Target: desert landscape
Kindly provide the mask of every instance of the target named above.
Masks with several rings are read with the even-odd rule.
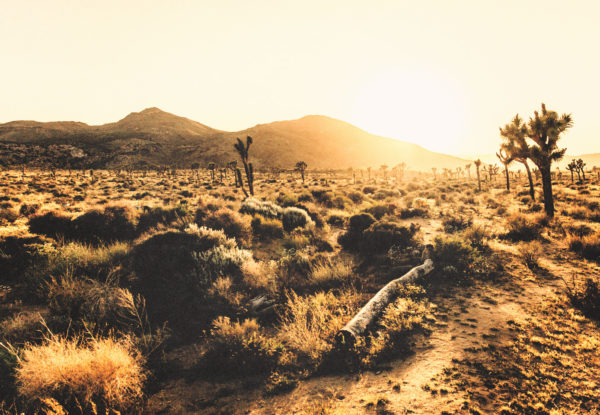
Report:
[[[596,3],[581,1],[566,6],[557,2],[374,2],[218,2],[59,2],[8,5],[0,16],[0,30],[4,36],[0,113],[0,414],[93,415],[142,414],[259,414],[263,415],[428,414],[576,415],[600,413],[600,150],[596,138],[599,58],[589,48],[598,34]]]

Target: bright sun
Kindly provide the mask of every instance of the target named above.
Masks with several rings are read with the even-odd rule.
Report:
[[[358,91],[353,110],[353,121],[360,127],[371,133],[416,143],[430,150],[447,153],[456,153],[457,144],[464,136],[466,130],[467,114],[465,99],[458,85],[450,79],[431,71],[421,68],[408,68],[400,70],[381,72],[372,75]]]

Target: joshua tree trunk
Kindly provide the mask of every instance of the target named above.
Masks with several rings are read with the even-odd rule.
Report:
[[[581,169],[582,177],[582,178],[585,183],[585,174],[584,169]]]
[[[535,202],[535,193],[532,176],[531,171],[529,167],[526,158],[523,163],[526,169],[526,170],[528,177],[529,184],[530,190],[530,196],[533,202],[534,200]]]
[[[572,168],[570,171],[571,172],[571,176],[572,184],[574,183],[574,176]]]
[[[539,169],[542,177],[542,181],[544,197],[544,205],[545,211],[548,217],[553,218],[554,216],[554,208],[551,178],[550,165],[544,167]]]
[[[510,191],[510,186],[509,175],[508,166],[507,164],[503,165],[505,166],[506,182],[506,185],[507,191]]]
[[[477,174],[478,186],[479,191],[481,191],[481,182],[480,178],[479,167],[477,167],[476,170]]]

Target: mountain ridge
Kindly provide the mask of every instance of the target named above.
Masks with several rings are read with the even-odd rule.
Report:
[[[0,162],[5,165],[28,165],[42,167],[52,164],[58,167],[120,168],[129,166],[141,168],[169,165],[188,167],[195,162],[204,165],[214,161],[222,165],[238,158],[233,146],[237,137],[253,136],[254,143],[250,151],[251,158],[257,168],[275,167],[290,168],[302,159],[311,168],[334,168],[391,166],[404,162],[415,170],[464,166],[468,161],[452,156],[430,151],[416,144],[371,134],[347,122],[323,115],[311,114],[297,119],[258,124],[240,131],[231,132],[216,129],[196,121],[167,112],[153,106],[138,112],[133,112],[115,122],[98,125],[91,125],[75,121],[62,121],[44,122],[20,120],[0,124]],[[84,156],[72,159],[68,154],[83,152]]]

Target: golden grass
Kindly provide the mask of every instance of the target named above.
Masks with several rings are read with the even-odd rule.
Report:
[[[42,345],[29,345],[23,348],[16,371],[18,393],[27,400],[32,402],[43,399],[56,398],[62,405],[69,406],[76,402],[84,406],[91,406],[94,401],[102,400],[108,407],[129,408],[140,400],[143,394],[142,390],[146,375],[143,365],[143,359],[133,348],[129,339],[103,338],[93,338],[88,341],[78,338],[71,340],[58,336],[50,336]]]

